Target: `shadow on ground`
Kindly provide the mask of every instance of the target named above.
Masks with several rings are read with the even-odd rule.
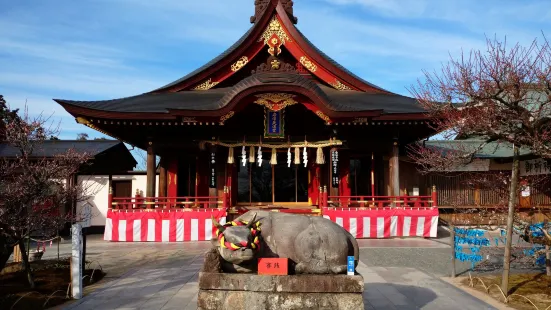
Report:
[[[364,303],[364,309],[420,309],[436,300],[438,296],[432,291],[426,288],[408,285],[404,285],[391,283],[366,283],[363,295]],[[437,305],[444,309],[445,305]]]

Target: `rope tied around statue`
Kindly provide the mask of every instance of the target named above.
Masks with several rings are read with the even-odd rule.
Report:
[[[260,222],[255,222],[256,214],[250,222],[244,221],[233,221],[226,223],[223,225],[219,224],[213,216],[212,219],[213,223],[217,228],[215,233],[221,247],[227,248],[232,251],[236,251],[245,248],[250,248],[257,251],[260,247]],[[245,226],[250,229],[250,234],[248,239],[237,244],[227,241],[224,235],[225,229],[229,227],[234,227],[237,226]]]

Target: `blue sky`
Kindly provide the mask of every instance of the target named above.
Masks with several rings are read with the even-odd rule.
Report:
[[[74,139],[81,131],[98,138],[101,134],[75,123],[74,119],[51,99],[56,98],[80,100],[108,99],[139,94],[157,88],[182,76],[207,62],[231,45],[250,27],[249,18],[254,12],[254,0],[80,0],[18,1],[0,0],[0,94],[4,95],[12,108],[23,107],[26,103],[31,114],[42,113],[61,123],[61,139]],[[296,0],[294,6],[299,28],[312,42],[333,58],[358,75],[375,84],[400,94],[409,95],[407,88],[422,76],[421,70],[437,70],[450,56],[457,56],[462,50],[481,49],[485,48],[485,36],[507,37],[508,42],[529,43],[551,27],[551,1],[412,0]]]

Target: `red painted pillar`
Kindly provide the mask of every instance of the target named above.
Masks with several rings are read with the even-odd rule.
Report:
[[[178,188],[177,184],[178,180],[177,181],[178,167],[178,160],[173,158],[171,158],[167,160],[166,165],[167,173],[166,171],[167,177],[167,195],[168,197],[172,197],[174,199],[170,199],[170,205],[169,203],[170,208],[175,206],[173,205],[176,201],[174,197],[178,196],[177,190]]]
[[[226,185],[228,191],[229,207],[233,206],[237,201],[237,193],[238,195],[237,188],[238,184],[237,183],[237,165],[239,162],[235,164],[227,164],[226,168],[227,174],[226,173],[225,187]]]
[[[113,191],[112,187],[109,187],[108,200],[108,208],[113,208]]]
[[[308,199],[309,205],[319,205],[318,197],[320,193],[318,188],[321,186],[320,181],[320,175],[321,171],[320,166],[312,162],[308,166]]]
[[[324,186],[323,189],[323,193],[322,206],[324,207],[328,207],[328,193],[327,186]]]
[[[432,207],[436,207],[438,206],[437,199],[438,199],[437,194],[436,188],[434,185],[432,188],[432,198],[433,204],[432,202]]]
[[[349,154],[345,151],[340,152],[339,164],[340,168],[339,175],[339,196],[351,196],[351,190],[349,182],[350,166],[350,158]],[[340,199],[341,206],[348,207],[350,201],[349,197],[345,199]]]
[[[134,208],[139,209],[143,208],[142,207],[142,200],[140,199],[141,197],[140,193],[138,189],[136,189],[135,197],[135,201],[136,203],[134,207]]]
[[[178,161],[175,159],[170,159],[167,164],[167,196],[170,197],[177,197],[178,193],[177,192],[177,185],[178,179],[177,181],[178,167]]]

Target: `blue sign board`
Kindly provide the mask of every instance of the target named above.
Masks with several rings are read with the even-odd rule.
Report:
[[[277,111],[271,111],[266,109],[265,122],[265,132],[264,136],[267,138],[283,138],[284,136],[283,110]]]
[[[355,257],[353,256],[348,256],[347,259],[347,275],[354,275],[355,273]]]

